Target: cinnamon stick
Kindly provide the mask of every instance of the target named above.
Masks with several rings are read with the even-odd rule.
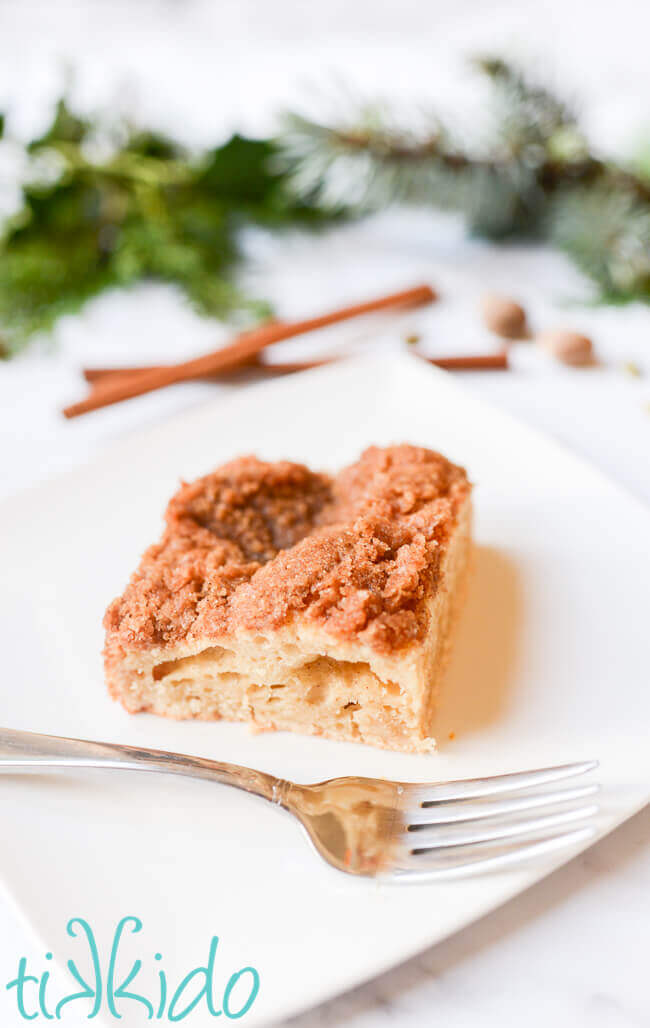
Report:
[[[177,383],[232,368],[251,358],[273,343],[364,314],[396,307],[413,306],[430,302],[437,296],[427,284],[343,308],[309,319],[292,323],[274,323],[238,336],[231,344],[203,356],[176,365],[155,368],[144,374],[107,382],[98,386],[83,400],[64,409],[64,416],[70,418]]]
[[[433,358],[423,357],[425,361],[438,367],[448,370],[504,370],[509,368],[508,354],[506,350],[493,354],[487,354],[463,356],[454,356]]]
[[[222,381],[230,376],[249,369],[271,375],[282,375],[310,369],[329,363],[336,358],[326,358],[298,361],[266,362],[257,356],[224,371],[199,376],[200,380],[217,381]],[[86,381],[93,386],[98,386],[109,381],[115,382],[122,377],[126,378],[145,374],[151,370],[170,367],[170,365],[145,365],[139,366],[82,368],[82,373]]]
[[[201,376],[201,380],[221,381],[229,375],[249,367],[258,372],[262,372],[270,376],[289,374],[322,366],[335,361],[336,357],[290,362],[267,362],[257,356],[245,363],[224,371]],[[509,367],[507,351],[494,354],[466,355],[457,355],[433,358],[418,354],[426,362],[447,370],[504,370]],[[83,376],[90,385],[98,385],[121,378],[145,374],[155,368],[169,367],[169,365],[156,366],[145,366],[83,368]]]

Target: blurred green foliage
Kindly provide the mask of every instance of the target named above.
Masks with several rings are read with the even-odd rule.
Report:
[[[233,283],[232,272],[239,255],[237,241],[240,228],[249,223],[275,228],[298,225],[315,226],[331,220],[331,216],[288,190],[285,175],[273,169],[275,143],[234,136],[223,145],[199,156],[190,155],[178,143],[157,134],[120,128],[117,140],[97,142],[95,126],[73,114],[64,100],[59,101],[49,129],[26,146],[34,176],[24,185],[21,209],[6,222],[0,244],[0,331],[6,356],[20,349],[34,334],[49,330],[61,315],[79,309],[90,297],[109,287],[125,287],[145,278],[178,284],[199,311],[223,317],[244,311],[251,320],[270,312],[267,304],[243,296]]]
[[[462,214],[470,232],[492,239],[534,238],[562,249],[595,282],[600,298],[611,302],[650,301],[650,146],[633,165],[616,164],[593,153],[570,105],[521,70],[496,56],[473,61],[492,86],[491,129],[463,141],[436,116],[430,116],[423,133],[406,128],[384,104],[343,111],[340,123],[329,125],[291,113],[278,140],[254,140],[235,135],[222,145],[197,156],[166,136],[120,124],[108,127],[77,116],[62,99],[47,130],[24,148],[30,173],[23,188],[21,208],[5,222],[0,239],[0,352],[6,356],[18,351],[33,335],[50,329],[62,314],[75,311],[99,291],[151,279],[177,284],[201,313],[223,317],[237,315],[252,320],[270,313],[267,303],[241,294],[234,282],[240,229],[251,224],[277,229],[292,226],[318,226],[394,203],[430,204]],[[5,119],[0,113],[0,139],[7,136]]]
[[[543,241],[563,250],[595,283],[599,299],[609,302],[650,301],[650,149],[635,167],[606,160],[591,148],[572,107],[517,66],[490,55],[472,62],[491,86],[487,107],[489,126],[468,139],[431,112],[419,119],[418,130],[403,125],[404,117],[379,102],[343,112],[339,121],[331,125],[295,114],[287,116],[281,154],[298,195],[333,211],[352,198],[357,212],[375,210],[396,202],[433,206],[462,214],[470,233],[497,241],[521,238]]]

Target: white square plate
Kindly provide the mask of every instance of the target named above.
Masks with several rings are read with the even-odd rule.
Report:
[[[650,782],[648,613],[650,609],[650,525],[646,510],[591,468],[526,427],[484,405],[447,376],[406,355],[354,361],[239,391],[116,445],[91,465],[6,502],[0,511],[1,615],[4,676],[0,699],[0,725],[173,749],[238,762],[305,781],[350,773],[418,780],[460,778],[597,757],[604,789],[603,834],[647,802]],[[157,536],[164,506],[180,478],[191,479],[237,454],[251,452],[273,459],[287,457],[332,470],[354,459],[367,444],[409,441],[433,447],[466,466],[475,484],[477,564],[435,727],[440,749],[433,756],[411,756],[285,734],[253,736],[241,725],[169,722],[149,716],[130,717],[105,695],[100,658],[103,610],[124,585],[143,548]],[[126,939],[119,965],[123,976],[136,956],[143,960],[138,991],[156,995],[158,951],[171,983],[206,959],[210,938],[220,936],[216,975],[222,986],[237,968],[253,964],[261,975],[261,990],[244,1023],[266,1024],[330,997],[441,939],[536,881],[564,859],[473,880],[413,887],[384,886],[336,874],[312,853],[292,819],[237,791],[160,776],[103,773],[0,777],[4,843],[0,851],[0,874],[41,940],[62,964],[71,956],[88,969],[82,942],[65,935],[67,919],[82,915],[92,924],[104,956],[118,919],[135,914],[144,922],[139,937]],[[129,1024],[144,1022],[128,1003]]]

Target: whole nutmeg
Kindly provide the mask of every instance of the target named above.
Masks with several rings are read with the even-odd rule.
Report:
[[[523,339],[529,336],[526,313],[523,307],[513,299],[506,296],[490,293],[483,296],[481,300],[481,311],[484,323],[490,331],[506,339]]]
[[[536,342],[547,350],[557,359],[566,364],[574,366],[583,366],[593,363],[593,345],[590,338],[574,331],[560,329],[543,332],[536,337]]]

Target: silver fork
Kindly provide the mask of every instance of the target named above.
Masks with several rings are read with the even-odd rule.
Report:
[[[299,784],[248,768],[208,759],[141,747],[78,740],[0,728],[0,770],[103,768],[164,772],[198,778],[233,786],[261,797],[289,811],[300,821],[316,851],[332,866],[350,874],[406,880],[439,880],[504,869],[514,864],[549,855],[562,848],[580,845],[597,834],[594,825],[589,823],[599,809],[593,798],[599,789],[596,783],[556,787],[557,783],[580,776],[598,767],[596,760],[490,777],[431,784],[413,784],[357,777],[342,777],[315,784]]]

